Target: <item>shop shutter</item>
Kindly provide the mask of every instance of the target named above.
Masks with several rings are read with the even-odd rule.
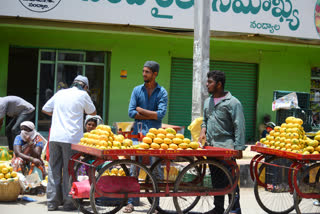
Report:
[[[239,99],[243,106],[246,122],[246,141],[251,141],[255,139],[256,103],[257,68],[257,64],[233,62],[217,61],[210,61],[210,70],[220,70],[225,72],[227,81],[226,82],[225,89],[230,92]],[[173,58],[172,61],[171,75],[169,105],[169,124],[185,126],[185,136],[190,138],[190,133],[187,129],[187,126],[191,123],[192,97],[192,83],[193,63],[193,59]]]

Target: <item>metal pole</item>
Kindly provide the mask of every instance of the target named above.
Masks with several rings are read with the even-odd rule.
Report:
[[[208,96],[206,85],[206,76],[209,70],[210,54],[210,0],[194,0],[194,38],[193,71],[193,79],[192,102],[192,121],[197,118],[203,115],[203,105],[204,101]]]

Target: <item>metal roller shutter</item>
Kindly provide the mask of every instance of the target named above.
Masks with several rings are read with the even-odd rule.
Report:
[[[225,89],[230,92],[239,99],[243,106],[246,122],[246,141],[251,141],[255,139],[256,103],[257,70],[257,64],[243,63],[234,62],[214,61],[210,60],[210,70],[214,69],[224,71],[227,79]],[[190,138],[190,132],[186,129],[191,122],[192,88],[193,59],[177,58],[173,58],[172,60],[170,88],[169,107],[169,124],[185,126],[185,136]]]

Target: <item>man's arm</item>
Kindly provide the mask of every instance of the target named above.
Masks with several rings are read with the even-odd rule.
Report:
[[[245,145],[245,119],[242,106],[240,102],[238,102],[233,108],[231,114],[232,112],[232,118],[234,127],[234,131],[235,139],[234,148],[235,150],[239,150],[239,155],[235,158],[242,158],[242,150],[245,150],[246,146]]]
[[[52,116],[52,112],[48,112],[44,110],[42,110],[43,113],[47,115]]]
[[[56,94],[50,98],[45,104],[42,108],[42,112],[47,115],[52,116],[54,107],[54,100],[56,96]]]
[[[136,111],[139,112],[135,115],[135,119],[141,119],[150,120],[154,119],[152,120],[156,120],[158,119],[158,115],[156,111],[152,111],[144,109],[140,107],[136,107]]]
[[[136,97],[135,94],[136,89],[137,88],[133,89],[131,96],[129,105],[128,110],[128,115],[130,118],[141,119],[145,119],[143,118],[136,118],[136,116],[138,113],[136,109],[137,105]]]
[[[207,112],[206,109],[206,100],[205,100],[203,108],[203,123],[201,125],[201,130],[200,135],[198,141],[198,142],[202,144],[203,140],[204,141],[206,142],[207,138],[206,140],[207,124],[207,120],[208,120],[206,112]]]
[[[201,129],[200,135],[198,139],[198,142],[202,144],[203,141],[207,142],[206,141],[206,128],[205,127]]]
[[[88,115],[90,115],[95,116],[97,114],[96,110],[92,113]]]
[[[161,119],[165,116],[167,109],[168,98],[166,90],[163,88],[161,88],[160,97],[158,101],[157,110],[158,111],[153,111],[141,108],[142,107],[136,107],[137,115],[136,113],[135,119],[139,119],[154,120],[163,120]]]

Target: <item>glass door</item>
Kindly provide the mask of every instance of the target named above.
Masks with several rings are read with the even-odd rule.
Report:
[[[46,136],[51,125],[51,117],[50,117],[40,112],[45,103],[59,90],[69,88],[72,84],[75,77],[80,74],[88,77],[89,81],[90,91],[89,93],[97,109],[97,113],[105,119],[106,113],[106,68],[105,61],[106,52],[86,51],[77,51],[55,50],[47,50],[41,49],[39,52],[38,79],[37,86],[37,100],[36,123],[37,130]]]

